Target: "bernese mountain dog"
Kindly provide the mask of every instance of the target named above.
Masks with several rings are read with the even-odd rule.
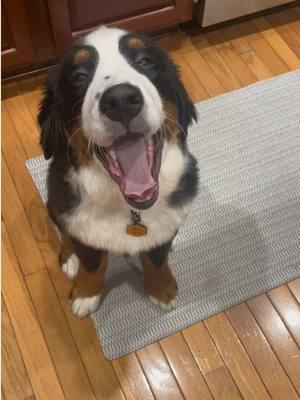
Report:
[[[188,152],[186,139],[188,126],[196,119],[196,112],[180,80],[176,67],[165,52],[147,37],[130,33],[124,30],[102,26],[79,41],[63,56],[60,62],[49,74],[38,117],[41,130],[40,142],[46,159],[51,159],[48,174],[48,200],[47,205],[50,216],[60,231],[62,244],[60,259],[62,269],[74,283],[70,296],[73,314],[82,318],[97,309],[103,289],[109,253],[139,256],[144,272],[144,288],[151,301],[165,310],[174,309],[177,285],[168,265],[168,255],[173,241],[190,208],[197,191],[198,175],[196,159]]]

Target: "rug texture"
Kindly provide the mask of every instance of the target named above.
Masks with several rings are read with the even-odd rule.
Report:
[[[99,309],[92,318],[104,352],[108,359],[114,359],[140,348],[234,305],[300,276],[300,70],[298,70],[197,104],[198,123],[189,129],[189,148],[198,159],[200,172],[200,190],[191,215],[180,230],[170,261],[179,286],[178,307],[170,312],[163,312],[149,302],[143,291],[142,274],[137,260],[132,259],[130,264],[122,257],[111,256],[106,282],[106,289]],[[47,162],[41,157],[27,162],[28,169],[44,201],[47,197],[46,184]]]

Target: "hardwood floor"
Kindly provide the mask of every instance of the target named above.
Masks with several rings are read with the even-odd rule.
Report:
[[[2,238],[3,244],[2,309],[2,395],[4,400],[57,400],[61,399],[160,400],[188,399],[203,400],[260,400],[264,399],[295,400],[300,398],[300,279],[296,280],[230,309],[118,360],[109,363],[104,357],[90,319],[79,320],[71,315],[67,299],[71,285],[60,271],[57,259],[59,243],[54,230],[25,166],[25,161],[42,153],[38,144],[39,132],[36,122],[36,116],[41,95],[42,78],[36,77],[3,86],[2,115]],[[291,9],[203,34],[191,31],[184,33],[179,31],[159,40],[175,62],[179,65],[184,83],[193,101],[197,102],[295,69],[300,68],[300,7]]]

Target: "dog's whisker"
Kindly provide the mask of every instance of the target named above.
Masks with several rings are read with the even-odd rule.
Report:
[[[167,123],[163,122],[162,127],[163,127],[163,131],[160,133],[165,136],[164,137],[160,136],[160,138],[161,140],[166,139],[168,139],[168,133],[171,133],[170,128],[165,124]]]
[[[164,111],[166,119],[167,120],[168,120],[174,123],[180,130],[184,135],[185,136],[187,136],[187,134],[183,127],[182,126],[172,115],[165,111]]]
[[[82,127],[78,128],[75,132],[73,132],[70,138],[68,138],[67,154],[67,158],[70,165],[72,165],[69,157],[69,149],[71,145],[71,142],[75,135],[82,130]]]
[[[93,139],[93,137],[90,137],[88,141],[88,143],[87,150],[86,150],[84,158],[86,159],[90,152],[90,146]]]
[[[81,118],[81,116],[76,116],[78,117],[75,117],[71,119],[70,119],[64,123],[66,124],[64,125],[67,125],[76,120],[80,120]]]
[[[79,100],[75,102],[71,110],[71,114],[73,112],[75,108],[80,102],[84,100],[85,96],[83,96],[83,97],[79,99]]]
[[[176,127],[177,127],[179,131],[183,133],[184,136],[187,136],[187,133],[186,132],[181,125],[174,120],[168,119],[173,123],[174,123]],[[168,128],[171,133],[170,127],[168,127]]]
[[[98,150],[102,157],[107,160],[109,161],[109,158],[106,152],[102,147],[98,146]]]

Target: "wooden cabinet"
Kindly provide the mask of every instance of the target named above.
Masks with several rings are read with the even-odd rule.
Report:
[[[101,24],[116,26],[138,32],[147,32],[159,30],[191,19],[192,15],[193,0],[2,0],[2,59],[4,76],[11,75],[18,72],[34,69],[37,65],[50,63],[68,48],[75,38],[87,33]]]
[[[169,26],[191,19],[193,2],[192,0],[111,0],[48,0],[48,4],[51,16],[52,25],[54,30],[55,40],[56,46],[61,53],[68,47],[74,38],[85,34],[101,24],[112,25],[138,32],[147,32],[160,29]]]
[[[31,35],[28,16],[26,12],[25,1],[15,0],[2,0],[1,28],[2,38],[1,50],[2,54],[2,67],[5,68],[14,65],[34,60],[34,50]]]

